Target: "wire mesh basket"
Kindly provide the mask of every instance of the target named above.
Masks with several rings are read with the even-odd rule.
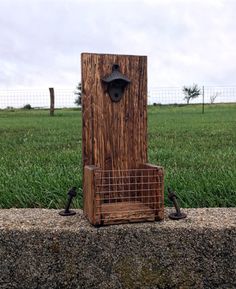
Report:
[[[117,170],[110,170],[94,169],[94,220],[97,225],[101,225],[132,222],[149,221],[154,221],[162,218],[163,211],[164,207],[162,189],[163,191],[163,171],[161,168],[153,166],[152,168]]]

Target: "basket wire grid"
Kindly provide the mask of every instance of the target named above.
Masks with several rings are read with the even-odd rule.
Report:
[[[163,178],[156,169],[127,169],[125,170],[96,170],[95,175],[95,204],[97,217],[100,217],[102,222],[119,221],[123,219],[127,219],[130,221],[144,218],[142,219],[153,221],[157,212],[161,210],[163,206],[162,201],[162,188]]]

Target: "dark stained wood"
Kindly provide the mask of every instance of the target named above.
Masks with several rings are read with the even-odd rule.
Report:
[[[113,55],[91,54],[84,53],[82,56],[82,95],[83,117],[83,157],[84,165],[95,165],[101,168],[113,170],[136,168],[138,164],[147,162],[147,124],[146,120],[147,116],[146,112],[147,98],[147,56],[131,56]],[[128,85],[120,102],[116,103],[112,102],[101,81],[102,78],[110,74],[114,63],[119,64],[122,73],[126,75],[132,82]]]
[[[121,203],[106,204],[102,204],[101,211],[101,215],[102,221],[104,225],[109,224],[126,223],[133,222],[154,221],[155,219],[155,214],[153,210],[149,207],[145,205],[141,202],[137,203],[131,202],[119,202]]]
[[[84,202],[84,212],[91,223],[97,225],[144,221],[152,221],[156,219],[163,219],[164,206],[163,201],[164,188],[163,183],[163,171],[161,167],[151,166],[147,162],[147,56],[136,56],[101,54],[83,53],[81,57],[82,81],[83,149],[82,148],[84,173],[83,180]],[[112,102],[104,84],[101,80],[112,72],[112,64],[119,64],[121,72],[132,81],[125,89],[122,99],[118,102]],[[146,174],[150,180],[159,184],[156,189],[152,189],[151,185],[144,182]],[[129,170],[130,174],[124,185],[124,170]],[[103,170],[107,174],[109,169],[109,179],[103,177]],[[141,169],[137,176],[135,169]],[[153,178],[147,175],[153,171]],[[151,187],[154,195],[149,195]]]
[[[95,167],[97,166],[85,166],[84,169],[84,188],[85,192],[83,200],[83,206],[85,215],[92,224],[100,224],[100,217],[98,219],[97,216],[100,216],[99,208],[101,207],[100,205],[96,206],[96,204],[99,204],[99,200],[96,198],[95,187],[96,189],[95,182],[95,172],[97,168]]]

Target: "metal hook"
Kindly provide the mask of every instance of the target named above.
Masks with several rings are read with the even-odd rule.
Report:
[[[175,206],[176,212],[174,213],[170,213],[169,216],[170,219],[177,220],[182,219],[187,217],[187,215],[186,214],[181,212],[180,209],[179,205],[177,201],[177,197],[178,198],[175,192],[171,191],[169,187],[168,188],[168,196],[169,200],[173,202],[174,208]]]

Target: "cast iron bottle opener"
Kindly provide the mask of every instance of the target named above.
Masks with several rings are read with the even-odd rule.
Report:
[[[113,102],[119,102],[121,99],[123,95],[125,87],[131,82],[127,77],[120,72],[120,68],[118,64],[113,64],[112,68],[112,72],[109,76],[102,78],[102,80],[106,85],[107,83],[107,90],[110,97]]]

